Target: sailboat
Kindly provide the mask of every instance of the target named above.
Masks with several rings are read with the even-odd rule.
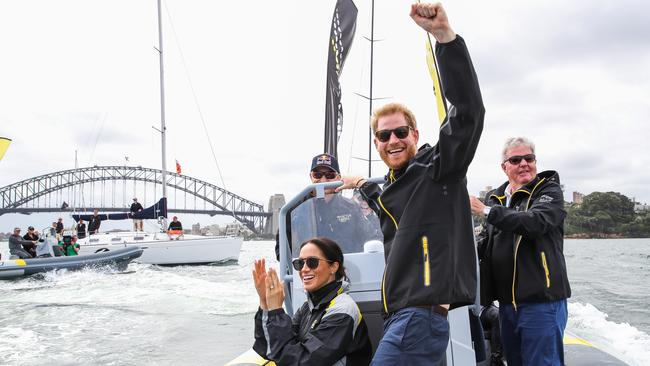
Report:
[[[126,247],[138,246],[144,251],[138,262],[161,265],[193,265],[230,262],[238,260],[243,238],[239,236],[228,235],[224,236],[207,236],[184,234],[177,240],[173,240],[167,234],[167,191],[166,144],[164,76],[161,0],[157,0],[159,44],[157,48],[159,56],[161,115],[161,126],[159,131],[161,135],[162,175],[162,189],[163,197],[158,203],[134,215],[126,214],[102,215],[101,219],[158,219],[161,225],[161,231],[152,233],[138,232],[98,233],[79,240],[82,254],[87,253],[92,253]],[[72,215],[77,222],[80,218],[89,221],[90,215]]]

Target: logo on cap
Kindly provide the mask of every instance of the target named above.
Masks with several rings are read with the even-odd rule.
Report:
[[[332,165],[332,161],[330,156],[325,154],[320,156],[319,157],[317,161],[317,165],[326,165],[330,166]]]

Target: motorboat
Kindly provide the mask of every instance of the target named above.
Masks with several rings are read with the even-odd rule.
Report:
[[[324,200],[325,190],[338,186],[342,182],[331,182],[310,185],[286,204],[280,211],[279,248],[280,260],[278,274],[284,283],[285,289],[285,298],[284,309],[291,316],[307,299],[298,272],[293,269],[291,261],[297,257],[304,236],[330,236],[331,232],[323,232],[314,219],[314,215],[325,217],[332,215],[326,212],[328,204],[315,204],[315,200]],[[381,284],[385,263],[382,241],[377,240],[376,233],[371,230],[357,230],[352,240],[358,244],[342,246],[344,254],[344,262],[350,285],[349,293],[356,302],[365,320],[374,352],[383,333],[383,320],[381,301]],[[471,365],[483,366],[490,364],[489,331],[472,333],[470,323],[472,317],[480,307],[478,300],[475,304],[450,310],[448,316],[450,327],[450,339],[443,364],[460,366]],[[568,331],[564,338],[566,366],[601,365],[621,366],[627,364]],[[271,361],[265,359],[250,349],[226,365],[232,366],[243,365],[276,365]],[[337,221],[332,221],[328,226],[333,233],[337,231]],[[372,178],[377,183],[383,182],[383,178]],[[369,221],[377,222],[376,217],[368,217]],[[480,275],[477,261],[477,276]],[[251,346],[254,338],[251,333]],[[480,348],[478,342],[484,343]]]
[[[84,255],[34,258],[28,259],[12,259],[0,261],[0,279],[9,279],[26,276],[56,270],[77,270],[88,268],[108,267],[117,269],[119,271],[124,271],[130,262],[142,255],[143,250],[136,246],[122,248]]]

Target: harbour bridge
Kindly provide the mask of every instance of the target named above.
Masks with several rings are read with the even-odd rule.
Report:
[[[95,208],[103,212],[129,212],[131,198],[137,197],[144,207],[150,206],[162,197],[162,170],[132,166],[94,166],[50,173],[23,180],[0,188],[0,215],[7,213],[20,213],[27,214],[45,212],[92,212]],[[273,213],[265,212],[263,205],[253,202],[213,184],[188,176],[171,172],[166,172],[168,192],[168,212],[192,214],[225,215],[231,216],[258,234],[265,233],[268,219]]]

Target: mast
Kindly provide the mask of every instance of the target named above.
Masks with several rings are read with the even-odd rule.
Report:
[[[374,36],[374,0],[372,0],[371,11],[371,22],[370,45],[370,75],[369,98],[369,116],[372,117],[373,109],[372,103],[373,101],[373,68]],[[372,145],[372,128],[369,123],[368,148],[368,177],[372,177]]]
[[[159,43],[157,49],[159,53],[160,86],[161,126],[160,130],[161,136],[162,160],[162,194],[163,198],[167,199],[166,169],[166,138],[165,115],[165,111],[164,76],[163,48],[161,6],[161,0],[157,0]],[[163,217],[162,222],[163,230],[167,227],[166,217]]]

